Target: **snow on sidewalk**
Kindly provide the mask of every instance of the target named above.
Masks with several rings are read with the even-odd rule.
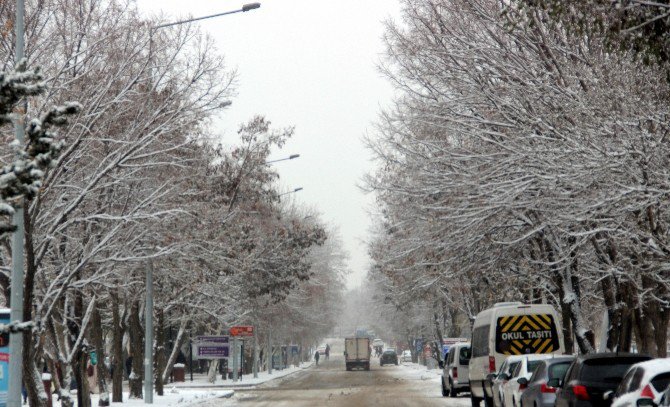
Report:
[[[266,371],[258,373],[258,378],[253,378],[253,374],[244,375],[241,380],[234,384],[232,380],[222,380],[219,374],[215,383],[213,384],[208,381],[206,374],[194,374],[194,382],[189,381],[189,374],[187,373],[185,382],[171,383],[170,386],[174,386],[178,389],[195,388],[236,388],[253,386],[261,384],[271,380],[277,379],[308,368],[313,365],[313,362],[304,362],[297,366],[293,366],[280,370],[274,370],[271,375]]]
[[[193,383],[189,379],[189,375],[187,373],[187,381],[167,384],[165,386],[164,397],[154,394],[153,405],[163,407],[186,406],[200,403],[204,401],[219,398],[228,398],[232,396],[235,388],[249,387],[254,386],[298,372],[312,366],[313,362],[306,362],[297,367],[293,366],[282,370],[274,370],[271,375],[266,372],[259,373],[258,378],[254,379],[252,375],[244,375],[241,381],[234,383],[230,380],[221,380],[219,375],[215,384],[208,382],[205,374],[195,374]],[[111,403],[112,406],[145,406],[144,399],[128,399],[128,393],[126,383],[124,383],[124,401],[120,403]],[[91,394],[92,406],[98,406],[99,394]],[[56,395],[51,395],[54,399],[53,407],[61,407],[61,403],[56,400]],[[76,399],[76,392],[71,395]]]
[[[188,389],[177,389],[166,385],[164,396],[159,396],[154,394],[153,401],[153,405],[162,407],[185,406],[207,400],[218,398],[226,398],[230,397],[234,394],[233,390]],[[112,406],[145,406],[144,399],[128,399],[128,392],[124,390],[124,401],[121,403],[111,403]],[[98,406],[99,394],[91,394],[92,406]],[[56,395],[52,395],[54,399],[53,407],[61,407],[61,403],[55,400]],[[73,393],[73,397],[76,399],[76,393]]]

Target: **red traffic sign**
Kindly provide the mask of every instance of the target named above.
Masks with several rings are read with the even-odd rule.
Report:
[[[230,329],[230,335],[233,336],[253,336],[253,326],[235,326]]]

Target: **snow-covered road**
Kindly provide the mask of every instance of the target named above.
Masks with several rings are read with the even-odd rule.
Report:
[[[379,366],[378,359],[373,359],[372,371],[345,371],[343,356],[333,355],[330,361],[322,361],[318,367],[313,367],[283,379],[269,382],[252,389],[238,389],[232,398],[207,401],[196,405],[200,407],[238,406],[292,406],[433,406],[470,407],[470,402],[468,394],[454,399],[442,397],[440,389],[440,378],[438,370],[427,371],[425,367],[412,364],[403,364],[399,366]]]

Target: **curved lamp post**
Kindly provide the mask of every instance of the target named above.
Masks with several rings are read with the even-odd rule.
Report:
[[[153,304],[153,264],[149,259],[146,274],[146,302],[145,313],[146,317],[145,332],[144,384],[144,400],[145,404],[153,404]],[[215,14],[173,22],[153,26],[149,28],[149,62],[151,71],[153,45],[153,35],[156,30],[167,27],[198,21],[252,10],[260,8],[261,3],[256,2],[243,5],[240,9]],[[229,101],[224,101],[220,107],[224,107],[232,103]],[[153,75],[151,72],[150,76],[153,83]]]

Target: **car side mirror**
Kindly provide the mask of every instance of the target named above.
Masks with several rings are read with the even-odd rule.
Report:
[[[637,405],[637,407],[657,407],[657,406],[651,398],[639,398],[636,403]]]
[[[547,386],[557,388],[562,386],[562,383],[560,378],[552,378],[547,382]]]
[[[521,385],[527,385],[529,382],[527,378],[523,377],[522,377],[518,379],[517,378],[517,382]]]

